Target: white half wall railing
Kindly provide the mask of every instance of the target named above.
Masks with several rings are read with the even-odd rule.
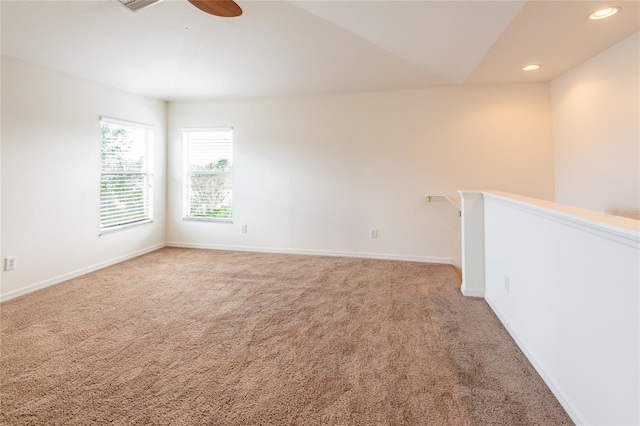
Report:
[[[640,425],[640,221],[499,192],[460,191],[462,202],[462,292],[466,295],[484,297],[493,310],[576,424],[587,425]]]

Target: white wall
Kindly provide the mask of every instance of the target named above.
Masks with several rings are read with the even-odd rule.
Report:
[[[485,293],[485,269],[484,246],[485,242],[484,237],[484,202],[483,193],[476,191],[459,191],[461,199],[461,250],[462,254],[461,271],[462,278],[461,291],[465,296],[478,297],[484,297]]]
[[[2,149],[1,177],[2,189],[1,257],[17,256],[17,270],[2,272],[1,297],[5,299],[39,287],[54,283],[113,261],[162,245],[166,238],[165,203],[166,181],[165,177],[166,161],[166,104],[95,84],[7,57],[2,57],[1,131]],[[154,223],[99,237],[100,130],[99,119],[101,115],[153,125],[155,130],[154,161],[155,165]]]
[[[588,425],[640,425],[640,223],[633,220],[510,195],[484,193],[485,277],[485,298],[576,423]],[[508,291],[505,284],[506,276],[510,279]]]
[[[557,202],[614,214],[640,219],[640,32],[628,38],[551,82],[551,92],[555,169],[555,192]]]
[[[455,197],[458,188],[494,188],[547,199],[553,199],[553,171],[548,84],[531,84],[482,87],[460,87],[292,98],[204,102],[171,102],[169,106],[168,242],[176,245],[324,252],[422,260],[445,260],[452,257],[459,266],[459,218],[455,209],[444,201],[426,204],[423,196],[426,192],[445,193]],[[234,197],[235,221],[233,225],[182,221],[182,150],[181,127],[233,126],[235,142]],[[368,238],[368,228],[379,229],[379,239]],[[240,233],[241,224],[248,224],[248,234]]]

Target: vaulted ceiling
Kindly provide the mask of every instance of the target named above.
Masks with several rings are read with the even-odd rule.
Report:
[[[294,1],[236,0],[245,13],[237,18],[221,18],[205,14],[184,0],[167,0],[136,12],[129,11],[116,0],[52,1],[1,1],[1,53],[131,92],[166,100],[223,98],[404,89],[466,84],[493,84],[550,80],[640,29],[640,1],[613,1],[623,9],[611,19],[588,21],[586,15],[599,7],[613,4],[606,1],[522,1]],[[520,67],[531,63],[542,64],[542,69],[525,73]]]

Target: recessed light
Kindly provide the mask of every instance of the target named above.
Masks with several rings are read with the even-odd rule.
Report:
[[[606,18],[611,16],[617,13],[621,8],[617,6],[610,6],[612,7],[608,7],[597,10],[588,15],[587,18],[591,20],[597,20]]]
[[[529,65],[522,67],[522,70],[527,71],[531,71],[536,70],[542,67],[541,66],[541,65],[536,64],[532,64],[530,65]]]

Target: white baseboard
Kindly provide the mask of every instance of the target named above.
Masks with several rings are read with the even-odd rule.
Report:
[[[474,289],[467,289],[464,283],[464,281],[461,286],[461,291],[463,295],[469,297],[473,297],[484,298],[484,290]]]
[[[546,370],[533,353],[529,350],[518,336],[517,331],[512,328],[501,311],[497,307],[489,297],[484,298],[520,349],[538,373],[570,417],[573,422],[577,425],[585,425],[589,424],[580,413],[578,409],[571,403],[562,389],[555,381],[550,373]]]
[[[340,257],[348,257],[372,259],[377,259],[407,261],[444,264],[453,264],[453,258],[447,257],[412,256],[404,255],[358,252],[350,252],[304,249],[272,248],[268,247],[238,246],[191,243],[179,242],[167,242],[167,247],[174,247],[221,250],[234,251],[261,252],[287,254],[312,255]]]
[[[159,249],[165,247],[166,243],[160,243],[155,245],[105,261],[83,268],[49,279],[42,281],[5,293],[0,293],[0,303],[28,293],[60,283],[68,280],[115,264]]]

